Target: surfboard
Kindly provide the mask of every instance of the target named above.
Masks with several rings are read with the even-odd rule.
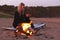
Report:
[[[34,24],[34,28],[40,28],[46,25],[45,23],[36,23],[38,24]],[[17,29],[13,27],[3,27],[3,29],[7,30],[11,30],[15,31]]]

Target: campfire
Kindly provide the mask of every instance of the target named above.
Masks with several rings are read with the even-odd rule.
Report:
[[[31,23],[23,23],[18,26],[17,25],[16,32],[17,34],[19,31],[20,36],[21,35],[31,36],[32,35],[34,31],[31,27],[31,25],[32,21],[29,22]]]

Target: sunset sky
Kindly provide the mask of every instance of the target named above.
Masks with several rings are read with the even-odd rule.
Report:
[[[26,4],[26,6],[60,6],[60,0],[0,0],[0,5],[4,5],[5,4],[17,6],[18,4],[22,2]]]

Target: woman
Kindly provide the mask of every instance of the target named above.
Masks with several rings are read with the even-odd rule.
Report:
[[[15,12],[13,24],[13,27],[16,28],[20,23],[25,22],[30,22],[30,18],[28,17],[32,16],[27,12],[26,12],[25,8],[25,4],[23,3],[19,4],[19,5],[16,12]],[[32,23],[32,28],[34,28],[33,24]]]

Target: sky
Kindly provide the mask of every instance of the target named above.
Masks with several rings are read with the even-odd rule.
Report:
[[[22,2],[25,3],[26,6],[60,6],[60,0],[0,0],[0,5],[4,5],[4,4],[17,6],[18,5]]]

